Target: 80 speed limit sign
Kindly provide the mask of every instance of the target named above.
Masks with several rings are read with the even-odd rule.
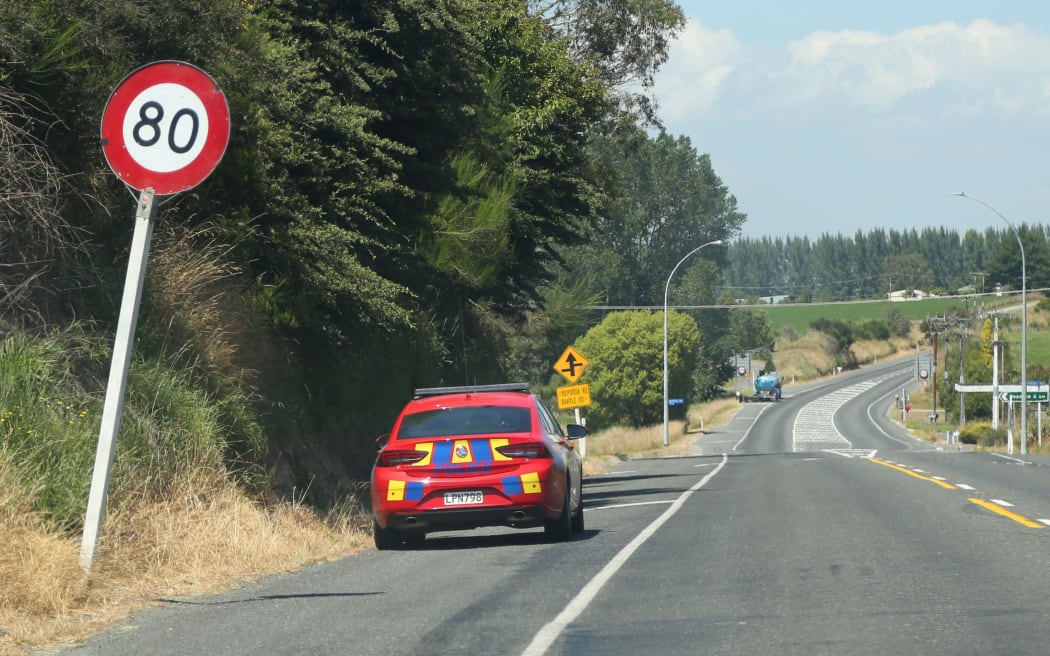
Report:
[[[103,113],[101,128],[101,143],[106,160],[116,175],[128,185],[140,191],[151,187],[157,195],[166,195],[188,190],[201,182],[212,172],[224,155],[230,135],[230,116],[226,99],[213,79],[200,69],[184,62],[163,61],[146,65],[126,77],[111,94]]]
[[[106,160],[115,174],[128,185],[139,191],[130,254],[101,421],[82,538],[80,563],[85,572],[89,571],[98,545],[107,501],[109,482],[123,407],[123,399],[157,207],[156,197],[178,193],[194,187],[210,175],[225,153],[230,134],[230,115],[225,98],[213,79],[198,68],[182,62],[162,61],[142,67],[125,78],[113,91],[104,109],[101,124],[101,144]]]

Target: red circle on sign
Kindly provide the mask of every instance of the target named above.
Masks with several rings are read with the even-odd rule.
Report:
[[[104,110],[101,125],[101,143],[104,155],[113,172],[128,185],[140,191],[151,187],[157,195],[174,194],[196,186],[210,175],[224,155],[230,137],[230,115],[225,97],[213,79],[206,73],[193,65],[176,61],[162,61],[146,65],[129,74],[113,91]]]

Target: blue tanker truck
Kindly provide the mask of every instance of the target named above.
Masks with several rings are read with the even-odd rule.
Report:
[[[752,400],[765,401],[776,401],[782,398],[782,378],[780,373],[775,371],[770,372],[760,371],[758,376],[754,379],[754,387],[752,396]]]

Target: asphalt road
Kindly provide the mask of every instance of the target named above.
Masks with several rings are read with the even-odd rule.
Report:
[[[627,461],[611,473],[585,481],[587,531],[568,544],[547,544],[542,531],[492,530],[431,535],[419,550],[367,553],[213,596],[165,600],[87,644],[63,653],[125,656],[179,654],[527,655],[868,654],[1050,654],[1050,530],[1050,467],[1045,459],[1016,459],[935,448],[912,438],[884,417],[896,391],[915,374],[912,362],[885,364],[811,385],[788,386],[780,403],[746,404],[729,424],[698,437],[696,456]]]

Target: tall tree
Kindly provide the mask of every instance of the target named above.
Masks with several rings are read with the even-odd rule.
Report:
[[[892,290],[930,290],[933,277],[932,270],[926,259],[920,254],[915,253],[887,256],[882,263],[882,271]]]
[[[670,43],[685,25],[685,17],[681,8],[672,0],[528,0],[530,11],[546,20],[556,34],[567,40],[570,52],[577,63],[594,67],[599,80],[618,100],[616,107],[624,126],[640,121],[659,124],[655,103],[644,93],[651,89],[656,72],[667,59]]]
[[[615,200],[598,220],[597,229],[591,248],[577,257],[579,271],[605,273],[614,268],[613,275],[598,277],[604,285],[610,303],[625,305],[661,305],[668,276],[682,257],[692,249],[710,241],[727,240],[736,235],[746,217],[737,211],[736,200],[715,173],[708,155],[698,155],[687,137],[674,137],[662,132],[652,139],[638,128],[630,132],[597,139],[594,154],[615,182]],[[704,257],[720,259],[722,251],[715,249],[704,253]]]

